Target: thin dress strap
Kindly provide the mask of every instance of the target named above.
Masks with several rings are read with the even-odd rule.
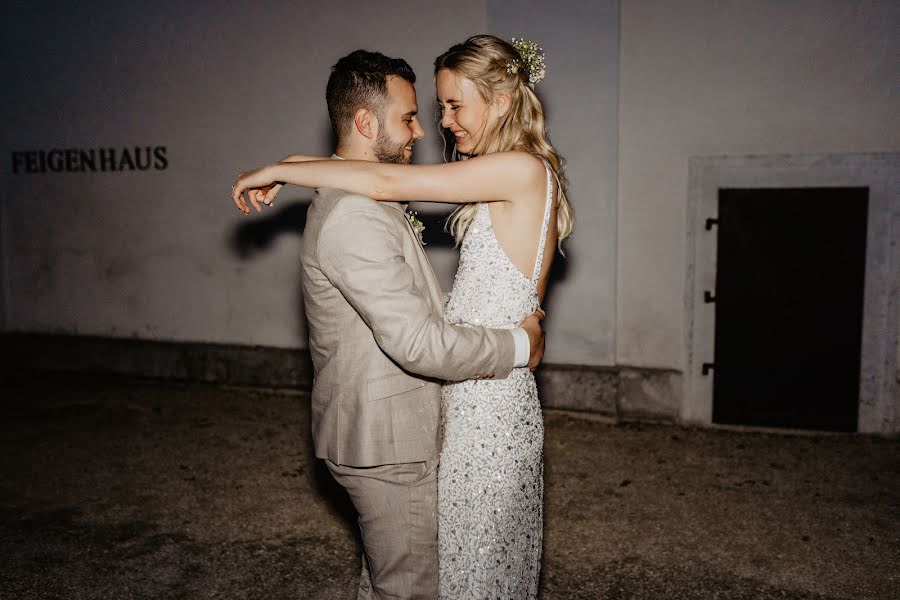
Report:
[[[548,164],[544,162],[547,175],[547,195],[543,220],[534,270],[531,280],[531,284],[535,285],[541,272],[545,249],[546,238],[547,238],[552,205],[553,188],[552,183],[552,172]]]

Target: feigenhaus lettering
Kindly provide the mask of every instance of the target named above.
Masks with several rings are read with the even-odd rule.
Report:
[[[68,173],[73,173],[166,170],[169,165],[166,146],[136,146],[123,148],[70,148],[60,149],[11,151],[11,168],[13,174]]]

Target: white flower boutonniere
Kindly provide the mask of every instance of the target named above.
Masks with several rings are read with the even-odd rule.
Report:
[[[407,210],[405,213],[406,217],[415,233],[416,233],[419,241],[423,246],[426,245],[423,239],[423,232],[425,228],[424,224],[419,220],[417,216],[417,212]]]

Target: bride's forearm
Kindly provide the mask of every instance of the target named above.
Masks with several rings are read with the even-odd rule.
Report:
[[[307,160],[282,162],[272,165],[267,169],[272,180],[310,188],[337,188],[367,196],[376,200],[397,199],[396,190],[392,190],[389,182],[394,178],[390,175],[391,167],[397,166],[364,161],[337,161],[321,158],[303,157]]]
[[[411,201],[431,201],[453,203],[510,201],[532,201],[537,197],[543,198],[543,194],[528,193],[535,189],[543,190],[546,176],[544,164],[536,158],[523,152],[502,152],[464,161],[433,165],[409,165],[373,162],[361,160],[307,160],[303,162],[284,162],[270,166],[266,170],[272,181],[283,182],[310,188],[337,188],[378,200]]]
[[[362,195],[378,201],[430,201],[450,203],[459,203],[475,201],[493,201],[498,198],[491,197],[459,198],[453,192],[453,184],[461,181],[452,174],[460,163],[445,165],[404,165],[356,160],[316,160],[301,162],[285,162],[272,165],[266,169],[270,180],[311,188],[335,188]]]

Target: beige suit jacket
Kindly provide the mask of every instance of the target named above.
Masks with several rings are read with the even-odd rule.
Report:
[[[315,375],[312,394],[312,432],[316,455],[338,464],[360,467],[423,461],[438,457],[440,449],[440,383],[486,376],[506,377],[513,367],[515,347],[511,331],[452,326],[442,321],[443,295],[428,260],[399,203],[380,202],[336,189],[319,189],[310,207],[301,244],[302,289]]]

